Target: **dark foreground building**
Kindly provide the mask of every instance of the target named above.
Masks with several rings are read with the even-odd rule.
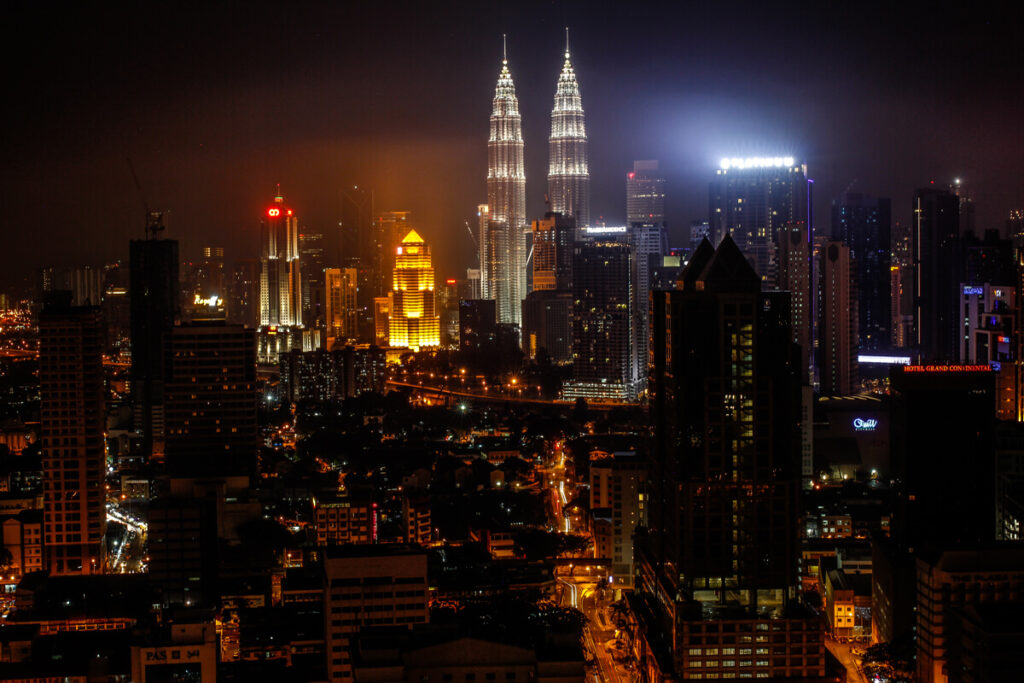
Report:
[[[800,355],[792,342],[789,293],[761,293],[761,279],[728,235],[716,251],[704,241],[680,277],[680,291],[652,292],[650,403],[654,434],[649,452],[650,492],[649,529],[638,537],[636,596],[632,600],[645,653],[641,663],[649,680],[704,678],[709,669],[723,678],[816,678],[824,675],[824,650],[819,620],[796,602],[797,496],[799,485]]]

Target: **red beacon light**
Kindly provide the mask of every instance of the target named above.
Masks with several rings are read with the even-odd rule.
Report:
[[[287,215],[290,216],[294,215],[293,214],[293,210],[289,209],[287,211]]]
[[[271,207],[267,212],[269,217],[276,217],[280,216],[280,209],[275,207]]]

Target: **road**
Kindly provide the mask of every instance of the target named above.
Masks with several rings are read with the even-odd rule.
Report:
[[[846,644],[842,644],[829,637],[826,637],[825,644],[828,649],[840,662],[846,670],[847,674],[847,683],[869,683],[868,678],[864,675],[858,660],[852,653],[853,647],[859,647]]]

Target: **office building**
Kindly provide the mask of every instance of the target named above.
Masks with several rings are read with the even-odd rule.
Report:
[[[946,624],[945,670],[951,683],[980,683],[992,681],[1014,681],[1024,667],[1024,650],[1019,646],[1024,640],[1024,629],[1019,618],[1020,611],[1024,604],[1019,600],[982,604],[975,603],[949,609]]]
[[[965,674],[977,673],[958,666],[950,667],[949,655],[959,653],[965,644],[963,640],[953,641],[951,636],[963,634],[963,623],[954,623],[963,618],[961,610],[967,608],[984,613],[988,608],[1017,603],[1024,600],[1024,550],[1010,545],[984,546],[922,554],[917,560],[916,581],[917,606],[916,615],[916,681],[923,683],[941,683],[962,679]],[[1011,678],[982,680],[1012,680],[1020,675],[1018,669]],[[1016,648],[1020,649],[1019,639]]]
[[[323,278],[325,293],[326,348],[331,349],[335,343],[356,339],[358,335],[357,285],[358,271],[354,268],[328,268],[323,271]]]
[[[544,290],[569,290],[572,285],[572,261],[573,249],[576,239],[576,224],[574,219],[556,213],[548,212],[543,219],[532,221],[533,245],[532,269],[533,273],[533,291]]]
[[[46,568],[52,575],[104,573],[105,569],[106,499],[104,430],[106,417],[104,401],[103,330],[99,307],[72,307],[70,292],[55,291],[48,296],[39,318],[39,367],[43,486],[43,528]]]
[[[278,354],[295,346],[302,348],[302,291],[301,264],[298,248],[298,219],[294,210],[286,205],[279,187],[273,203],[265,212],[261,222],[260,322],[258,359],[262,363],[277,363]]]
[[[857,270],[852,258],[851,249],[842,241],[823,241],[820,254],[819,271],[821,280],[819,288],[821,296],[819,328],[819,349],[820,393],[829,396],[843,396],[858,393],[860,389],[857,360],[859,339],[858,332],[859,316],[857,290]]]
[[[637,400],[641,384],[638,374],[636,348],[635,299],[633,290],[636,274],[632,246],[617,242],[590,242],[577,244],[574,249],[573,272],[573,377],[563,389],[564,398],[631,402]]]
[[[237,325],[217,324],[180,325],[165,335],[165,365],[166,457],[168,469],[176,474],[193,475],[246,473],[254,466],[258,443],[255,341],[253,331]]]
[[[317,545],[323,546],[351,544],[368,544],[377,542],[377,506],[368,499],[355,499],[344,497],[335,499],[317,500],[315,507],[315,536]]]
[[[135,415],[135,427],[142,435],[143,451],[146,456],[162,450],[163,428],[163,337],[174,325],[179,313],[178,243],[174,240],[158,239],[153,231],[154,238],[130,241],[130,303],[132,362],[130,376]]]
[[[148,528],[149,578],[152,584],[160,589],[164,605],[214,606],[217,600],[218,528],[216,501],[211,498],[162,497],[152,502],[149,507],[147,517]]]
[[[390,320],[393,301],[393,297],[390,292],[387,296],[377,297],[374,298],[374,310],[373,314],[374,328],[374,345],[381,347],[386,347],[390,345]]]
[[[816,323],[815,316],[815,292],[812,265],[815,259],[807,223],[791,223],[778,231],[777,246],[778,269],[775,289],[791,292],[791,319],[794,343],[799,344],[802,360],[802,382],[811,386],[814,374],[814,335]]]
[[[800,448],[800,360],[792,342],[789,293],[761,291],[761,279],[728,235],[713,252],[701,246],[679,278],[681,291],[652,291],[652,341],[649,400],[653,438],[648,462],[648,526],[636,546],[638,637],[646,676],[676,680],[703,676],[709,668],[724,678],[812,678],[825,676],[825,654],[819,617],[796,602],[797,533]]]
[[[304,327],[315,328],[324,320],[325,292],[324,272],[325,268],[324,245],[324,238],[322,233],[303,232],[299,234],[299,258],[301,265],[302,280],[301,285],[302,311],[301,317]]]
[[[986,541],[995,538],[995,465],[994,461],[995,397],[995,376],[989,365],[893,365],[891,379],[891,452],[894,480],[898,482],[893,519],[893,538],[907,546],[922,547],[933,544]]]
[[[351,680],[353,664],[351,644],[362,628],[370,626],[386,626],[409,628],[429,621],[427,570],[427,554],[416,546],[388,544],[370,545],[329,545],[323,553],[324,586],[325,646],[328,681]]]
[[[437,291],[437,309],[440,317],[441,345],[445,348],[454,348],[458,346],[459,324],[459,285],[457,280],[453,278],[448,278],[439,284]]]
[[[655,160],[634,161],[633,170],[626,175],[626,204],[627,226],[636,223],[661,224],[666,223],[664,206],[665,198],[665,180],[659,172],[659,162]]]
[[[691,253],[696,250],[700,243],[705,239],[712,241],[714,237],[711,232],[710,222],[706,220],[702,221],[692,221],[689,230],[689,238],[688,245]]]
[[[67,270],[68,289],[72,292],[72,305],[79,306],[101,306],[103,297],[103,273],[102,269],[86,266],[83,266]]]
[[[539,353],[544,352],[553,363],[567,363],[572,361],[573,305],[573,295],[571,290],[537,290],[528,294],[522,305],[522,347],[525,354],[531,359],[537,359]]]
[[[810,242],[813,231],[810,223],[813,180],[808,179],[806,165],[796,163],[792,157],[773,157],[769,158],[744,158],[722,159],[709,189],[709,220],[713,243],[717,244],[728,232],[770,290],[777,287],[779,266],[776,254],[780,230],[803,226],[806,240]]]
[[[1011,285],[994,285],[987,283],[980,285],[961,283],[959,289],[959,320],[963,327],[960,337],[960,357],[962,363],[976,365],[989,365],[995,374],[997,419],[1017,421],[1021,410],[1022,401],[1020,376],[1022,369],[1018,363],[1017,333],[1017,289]]]
[[[215,296],[222,299],[226,299],[227,295],[225,275],[224,252],[223,246],[203,246],[201,258],[197,264],[196,277],[197,289],[192,294],[199,294],[200,298],[207,299]]]
[[[523,234],[527,227],[525,199],[525,172],[521,118],[513,81],[508,66],[507,58],[503,58],[492,105],[488,144],[487,211],[481,211],[480,258],[481,297],[497,301],[498,322],[519,325],[521,313],[521,303],[527,292],[526,272],[527,260],[526,242]]]
[[[646,479],[646,462],[633,451],[609,453],[599,451],[591,454],[590,467],[590,512],[596,517],[606,514],[611,523],[611,531],[607,550],[609,554],[599,553],[598,557],[608,557],[611,561],[611,572],[614,589],[631,589],[633,585],[633,535],[636,527],[646,525],[645,489]]]
[[[548,195],[552,211],[575,219],[577,226],[582,228],[590,225],[590,209],[587,137],[579,87],[571,61],[567,36],[563,67],[558,79],[551,118],[551,131],[549,142]]]
[[[496,305],[493,300],[483,299],[476,299],[468,300],[460,300],[459,317],[460,339],[459,344],[461,351],[479,351],[495,343],[497,336]]]
[[[891,201],[887,198],[878,198],[856,193],[846,193],[832,203],[831,212],[832,239],[842,241],[849,247],[855,264],[857,288],[859,348],[866,351],[890,348],[892,319],[891,306]]]
[[[415,351],[429,347],[440,346],[440,318],[436,313],[434,271],[432,264],[430,248],[415,230],[409,230],[396,250],[392,298],[393,303],[389,325],[389,344],[393,347],[407,347]]]
[[[374,247],[373,259],[374,287],[375,296],[383,296],[388,294],[391,290],[396,251],[405,235],[411,230],[413,225],[411,211],[386,211],[379,213],[374,217],[372,227]]]
[[[956,288],[962,280],[958,244],[960,231],[958,198],[947,190],[924,188],[916,191],[913,200],[913,219],[911,243],[911,260],[913,268],[913,300],[914,334],[909,345],[917,349],[924,361],[957,361],[959,326],[954,317],[958,312]]]
[[[227,319],[229,323],[256,329],[259,325],[260,307],[259,303],[260,291],[260,277],[261,267],[259,259],[240,259],[233,262],[229,276],[227,296]]]

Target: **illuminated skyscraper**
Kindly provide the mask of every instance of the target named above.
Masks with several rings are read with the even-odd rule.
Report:
[[[357,335],[357,284],[358,272],[356,268],[327,268],[324,272],[326,297],[327,348],[331,348],[333,342],[337,340],[343,342],[347,339],[355,339]]]
[[[481,214],[480,257],[482,298],[496,300],[498,322],[519,324],[521,316],[521,302],[526,296],[525,177],[521,120],[514,84],[508,66],[507,58],[503,58],[492,106],[488,147],[488,204],[489,218],[485,223]]]
[[[259,358],[261,362],[277,363],[278,352],[288,350],[293,336],[302,325],[302,296],[298,239],[298,221],[293,209],[286,206],[279,188],[273,204],[266,210],[261,226],[260,331]]]
[[[579,87],[570,58],[567,29],[566,38],[565,62],[558,79],[551,118],[551,134],[549,140],[549,161],[548,184],[551,210],[576,219],[577,226],[584,228],[589,226],[589,176],[586,131]]]
[[[713,243],[717,245],[728,232],[769,289],[777,284],[778,263],[775,254],[779,231],[790,224],[806,224],[810,215],[811,183],[807,178],[806,165],[796,163],[792,157],[723,159],[710,186],[709,199],[709,219]],[[811,230],[806,239],[809,243]]]
[[[440,345],[440,319],[435,313],[434,272],[431,261],[430,248],[414,230],[410,230],[396,249],[395,264],[393,276],[393,307],[391,313],[389,329],[389,344],[394,347],[407,347],[416,351],[424,347],[436,347]]]
[[[665,199],[665,179],[659,175],[659,162],[652,159],[647,161],[635,161],[633,171],[627,173],[627,180],[626,184],[627,194],[626,200],[627,208],[627,226],[636,223],[665,223],[664,203]]]
[[[876,198],[862,194],[846,193],[832,203],[832,239],[841,240],[849,246],[855,263],[859,295],[859,348],[864,349],[887,349],[891,343],[892,299],[890,288],[891,274],[891,201],[886,198]]]

